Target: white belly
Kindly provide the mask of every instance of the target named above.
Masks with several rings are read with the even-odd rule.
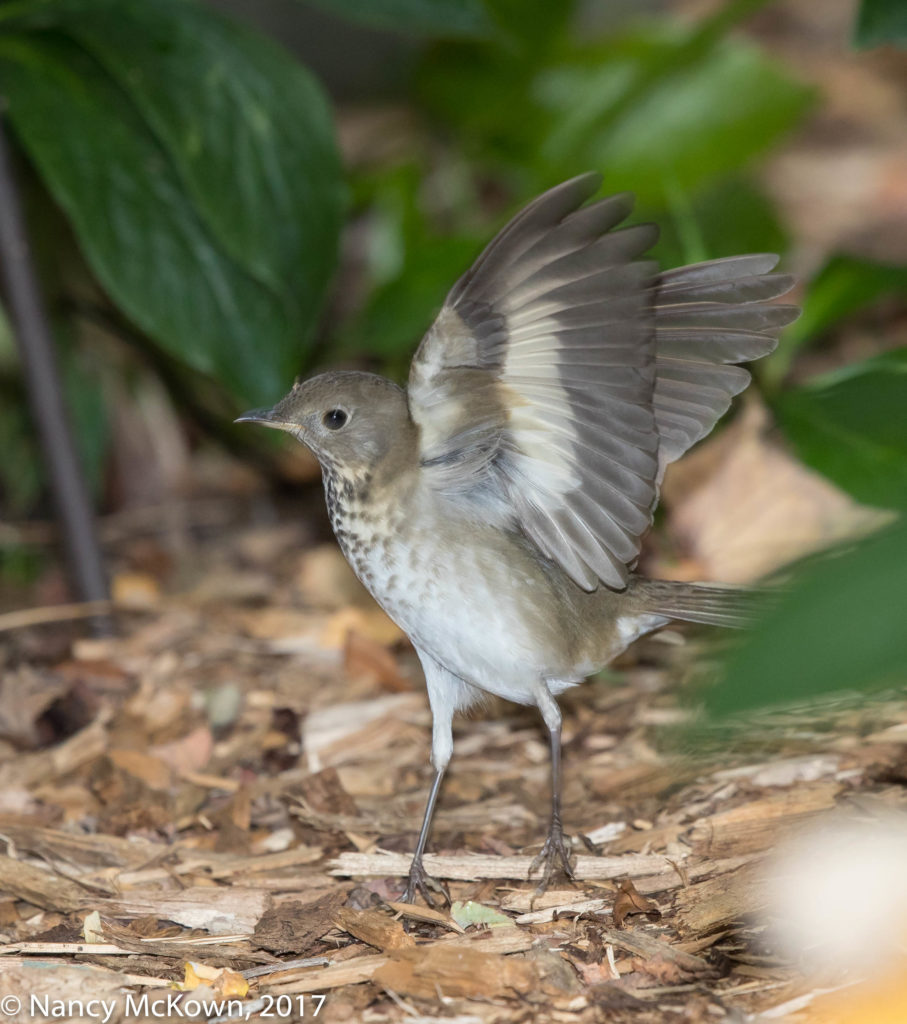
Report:
[[[368,522],[347,523],[346,538],[338,531],[339,542],[357,574],[379,603],[419,647],[448,670],[476,687],[518,702],[533,703],[532,687],[541,679],[550,680],[555,692],[587,674],[553,657],[549,638],[554,624],[544,621],[534,602],[525,600],[534,589],[544,585],[544,581],[495,555],[495,548],[482,543],[484,529],[464,530],[457,541],[440,542],[438,524],[428,516],[418,527],[407,521],[405,532],[396,530],[379,538]]]

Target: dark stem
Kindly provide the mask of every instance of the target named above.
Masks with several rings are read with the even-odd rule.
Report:
[[[3,116],[0,108],[0,276],[10,309],[12,324],[22,362],[28,397],[47,468],[68,562],[76,593],[83,601],[104,601],[110,597],[95,528],[94,516],[78,457],[73,442],[73,434],[66,412],[52,338],[33,267],[19,194],[13,175]],[[98,616],[91,621],[95,631],[104,634],[112,632],[112,621],[106,616]]]

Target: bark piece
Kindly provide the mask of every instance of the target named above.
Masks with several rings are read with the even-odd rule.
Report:
[[[296,953],[301,956],[306,955],[316,941],[320,939],[335,926],[335,918],[345,898],[345,892],[327,894],[312,902],[306,903],[295,900],[283,903],[267,911],[261,918],[252,935],[253,944],[274,953]]]

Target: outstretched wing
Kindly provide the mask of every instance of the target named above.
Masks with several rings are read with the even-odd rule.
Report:
[[[663,468],[707,432],[749,378],[745,370],[727,364],[764,355],[774,347],[779,327],[793,318],[792,308],[767,305],[765,300],[788,289],[791,280],[766,273],[776,258],[755,256],[703,264],[659,276],[655,264],[641,258],[658,234],[651,224],[613,230],[630,212],[633,198],[625,193],[582,206],[598,187],[600,176],[588,173],[544,193],[511,221],[456,284],[414,358],[409,383],[410,412],[420,431],[420,461],[436,487],[456,497],[483,497],[506,510],[507,518],[584,588],[624,587],[651,519]]]

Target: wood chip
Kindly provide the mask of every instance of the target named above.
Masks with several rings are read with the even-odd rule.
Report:
[[[262,983],[272,995],[306,993],[317,993],[370,981],[377,970],[389,961],[389,955],[377,954],[357,957],[349,961],[335,964],[325,968],[318,968],[305,972],[302,977],[289,981],[284,980],[271,986],[268,978],[262,979]]]
[[[749,915],[764,905],[765,897],[762,885],[755,872],[749,868],[742,868],[737,871],[711,878],[678,891],[674,899],[674,924],[681,935],[704,933]]]
[[[387,905],[403,917],[427,923],[439,925],[461,934],[465,931],[450,915],[430,907],[402,902],[388,901]]]
[[[415,938],[405,932],[401,922],[378,910],[357,910],[347,907],[341,907],[334,916],[335,926],[381,951],[389,951],[415,946]]]
[[[83,906],[90,897],[91,893],[74,882],[56,875],[50,871],[8,856],[0,856],[0,892],[9,894],[41,908],[69,913]]]
[[[372,981],[397,993],[432,1000],[438,997],[467,997],[495,998],[538,990],[539,971],[533,962],[489,953],[483,949],[469,949],[459,945],[436,944],[431,946],[399,952],[375,970]]]
[[[231,886],[227,887],[194,887],[175,894],[155,892],[143,893],[135,891],[111,901],[101,908],[103,914],[136,917],[151,915],[195,929],[201,929],[215,935],[251,935],[262,917],[272,905],[271,895],[261,890]]]
[[[557,917],[562,916],[569,918],[584,914],[598,913],[606,908],[611,901],[603,899],[586,900],[580,899],[576,901],[536,911],[531,911],[523,914],[516,918],[516,924],[521,925],[526,925],[542,923],[552,921]]]
[[[255,929],[253,937],[255,944],[274,953],[290,953],[310,950],[313,944],[335,927],[335,919],[345,899],[345,891],[327,893],[316,900],[305,902],[294,900],[281,903],[264,914]]]
[[[527,879],[532,857],[499,857],[468,853],[457,856],[425,855],[424,862],[427,873],[436,878],[465,881],[475,881],[485,879]],[[663,856],[649,855],[627,855],[619,857],[578,857],[574,871],[577,880],[602,880],[620,877],[652,874],[664,869],[667,862]],[[406,876],[409,872],[412,856],[384,851],[371,854],[345,852],[329,864],[330,874],[338,876]]]
[[[718,812],[695,823],[689,833],[694,853],[714,859],[767,849],[776,844],[781,834],[821,811],[831,809],[842,786],[837,782],[820,782],[791,788]]]
[[[602,940],[646,959],[661,958],[675,963],[683,970],[689,972],[704,972],[713,970],[710,964],[701,958],[684,951],[677,946],[648,934],[643,929],[627,929],[602,931],[601,936]]]

